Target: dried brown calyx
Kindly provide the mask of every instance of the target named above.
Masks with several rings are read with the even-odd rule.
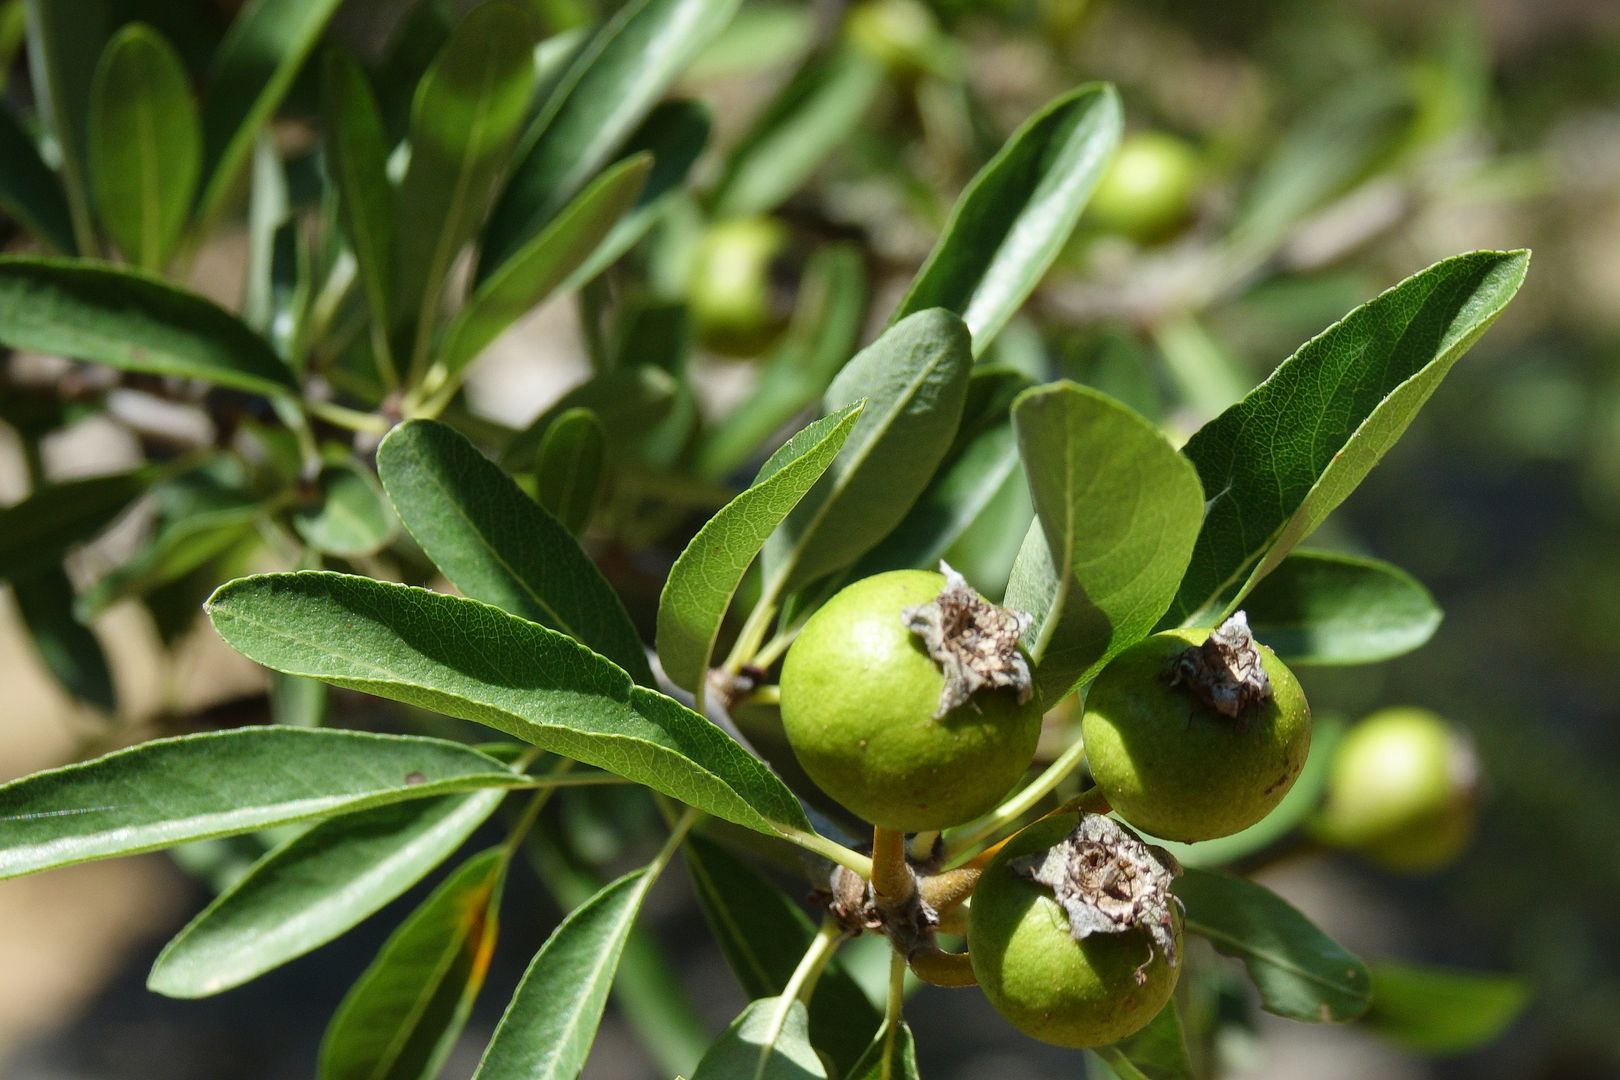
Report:
[[[1160,848],[1148,846],[1107,816],[1082,814],[1076,829],[1065,839],[1044,852],[1010,860],[1011,870],[1051,889],[1066,913],[1072,937],[1079,941],[1095,933],[1112,934],[1144,929],[1172,967],[1178,963],[1171,907],[1180,903],[1168,890],[1181,869],[1175,858]],[[1143,983],[1152,960],[1151,948],[1148,958],[1134,973],[1138,984]]]
[[[1033,692],[1029,666],[1017,643],[1032,622],[1031,615],[994,606],[975,591],[958,572],[942,561],[939,567],[947,580],[946,586],[931,603],[905,609],[902,615],[907,627],[922,638],[927,651],[946,677],[934,717],[939,718],[966,702],[981,688],[1012,688],[1024,704]]]
[[[1244,612],[1238,611],[1212,632],[1203,644],[1188,648],[1171,662],[1166,675],[1171,686],[1185,686],[1205,706],[1229,718],[1238,719],[1249,707],[1272,698],[1272,689]]]
[[[905,901],[898,904],[885,904],[874,892],[870,883],[845,867],[835,866],[831,873],[829,893],[822,900],[830,916],[852,937],[865,932],[879,932],[890,938],[896,949],[908,958],[917,952],[934,946],[934,935],[939,922],[937,913],[916,889]]]

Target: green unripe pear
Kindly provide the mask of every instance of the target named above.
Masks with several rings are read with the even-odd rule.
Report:
[[[1471,746],[1437,714],[1417,708],[1391,708],[1372,714],[1350,729],[1334,752],[1328,778],[1327,797],[1313,830],[1321,840],[1358,851],[1390,869],[1409,871],[1434,870],[1454,860],[1466,846],[1473,831],[1478,765]]]
[[[1277,806],[1299,775],[1308,754],[1311,735],[1310,712],[1303,692],[1290,670],[1266,646],[1255,644],[1272,689],[1269,699],[1253,703],[1237,717],[1226,716],[1202,702],[1187,684],[1173,685],[1168,674],[1177,657],[1209,638],[1209,631],[1180,629],[1154,635],[1119,654],[1099,675],[1086,698],[1081,732],[1091,772],[1114,811],[1129,824],[1160,838],[1190,842],[1230,835],[1258,822]]]
[[[865,0],[850,9],[845,22],[845,34],[852,44],[897,73],[909,73],[933,69],[942,41],[937,22],[928,7],[917,0]],[[944,39],[943,44],[950,45],[949,39]]]
[[[780,681],[780,706],[786,737],[807,775],[832,798],[873,825],[900,831],[936,830],[961,823],[992,809],[1025,772],[1036,748],[1043,714],[1036,694],[1021,704],[1015,691],[1004,688],[981,688],[965,702],[936,719],[946,677],[904,620],[905,610],[935,601],[947,583],[943,574],[905,569],[876,575],[848,585],[814,614],[787,653]]]
[[[1202,169],[1197,152],[1183,140],[1163,132],[1142,132],[1126,137],[1093,194],[1087,207],[1085,221],[1098,231],[1117,233],[1144,244],[1164,239],[1189,219]]]
[[[750,217],[719,221],[710,226],[698,242],[692,263],[687,299],[698,331],[707,346],[730,355],[752,355],[764,349],[785,326],[789,313],[775,286],[775,264],[788,250],[787,228],[775,219]]]
[[[1026,1035],[1059,1046],[1078,1048],[1106,1045],[1131,1035],[1152,1020],[1168,1001],[1179,977],[1180,965],[1172,966],[1142,928],[1115,934],[1094,934],[1079,941],[1072,936],[1066,912],[1048,888],[1014,871],[1009,860],[1039,853],[1066,839],[1075,821],[1066,815],[1035,823],[1009,841],[986,868],[974,891],[969,913],[968,950],[979,985],[996,1010]],[[1172,931],[1180,953],[1181,916],[1174,910]]]

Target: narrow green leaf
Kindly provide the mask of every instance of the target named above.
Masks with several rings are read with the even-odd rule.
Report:
[[[356,462],[345,461],[324,466],[315,480],[311,504],[297,508],[291,520],[298,534],[317,551],[344,558],[353,558],[375,553],[394,539],[399,526],[375,478]]]
[[[553,423],[573,408],[589,408],[601,422],[611,444],[631,443],[657,425],[672,409],[677,387],[676,380],[666,371],[653,365],[639,364],[630,368],[605,371],[572,388],[512,439],[501,458],[509,467],[527,466]]]
[[[747,216],[768,213],[801,187],[829,155],[851,139],[883,84],[883,64],[866,50],[842,44],[805,64],[772,100],[729,155],[712,202],[717,216]]]
[[[919,1080],[920,1075],[917,1066],[915,1041],[909,1026],[902,1020],[892,1027],[887,1021],[881,1027],[868,1050],[848,1073],[849,1080]]]
[[[76,250],[72,222],[66,198],[56,177],[44,163],[34,140],[21,126],[9,108],[0,107],[0,159],[7,164],[0,172],[0,209],[14,218],[34,236],[60,253],[71,254]]]
[[[1209,622],[1234,606],[1337,506],[1392,446],[1453,365],[1486,330],[1520,287],[1528,267],[1529,252],[1474,252],[1445,260],[1410,278],[1356,310],[1299,349],[1257,388],[1194,435],[1182,452],[1195,464],[1209,500],[1204,524],[1187,573],[1164,624]]]
[[[207,179],[200,202],[199,219],[205,226],[219,216],[263,126],[276,111],[341,0],[250,0],[236,17],[215,53],[207,80],[202,119]]]
[[[644,867],[613,881],[575,909],[558,925],[529,965],[482,1058],[474,1080],[574,1080],[585,1066],[624,948],[654,876]]]
[[[495,0],[473,9],[459,22],[415,92],[410,129],[410,161],[400,189],[398,221],[410,224],[399,232],[396,311],[414,327],[419,345],[426,342],[442,286],[458,253],[477,229],[503,173],[532,96],[534,83],[533,48],[536,30],[530,12],[507,0]]]
[[[768,834],[809,827],[797,800],[767,768],[712,723],[661,694],[636,686],[622,670],[568,637],[474,600],[337,573],[266,574],[229,583],[216,593],[208,609],[217,631],[235,648],[267,667],[402,701],[490,726],[544,749],[603,768],[727,820]]]
[[[94,633],[75,613],[75,594],[71,583],[59,566],[48,566],[13,581],[13,596],[29,638],[50,672],[71,696],[109,714],[117,712],[117,697],[106,655]]]
[[[150,741],[91,761],[36,774],[0,786],[0,879],[99,858],[133,854],[209,837],[224,836],[408,799],[522,783],[522,779],[496,760],[466,746],[441,740],[322,729],[248,728]]]
[[[294,376],[263,340],[235,317],[201,296],[181,290],[155,277],[85,261],[60,258],[0,257],[0,344],[13,348],[102,363],[125,370],[198,379],[233,388],[268,395],[285,395],[295,389]]]
[[[87,169],[88,122],[93,76],[109,32],[109,10],[104,0],[26,0],[28,53],[34,94],[43,128],[54,143],[78,251],[93,252],[95,239],[90,208]]]
[[[1244,605],[1255,635],[1289,664],[1347,665],[1373,663],[1399,656],[1427,643],[1443,617],[1431,594],[1417,580],[1391,564],[1374,559],[1317,551],[1295,550],[1245,598]]]
[[[494,811],[507,792],[496,788],[465,795],[397,803],[326,819],[270,852],[183,928],[159,955],[147,980],[148,989],[171,997],[194,998],[218,993],[249,981],[338,937],[403,893],[459,848]]]
[[[1523,980],[1512,977],[1382,961],[1371,964],[1373,1002],[1362,1023],[1414,1052],[1430,1055],[1450,1055],[1474,1050],[1496,1039],[1515,1021],[1529,1001],[1530,993]]]
[[[119,601],[141,595],[180,579],[234,548],[255,532],[260,513],[259,505],[249,500],[240,505],[200,511],[193,515],[168,521],[130,560],[105,574],[82,597],[79,607],[84,616],[93,617]]]
[[[478,278],[486,278],[531,239],[611,158],[693,56],[727,24],[740,0],[632,0],[589,40],[572,61],[524,137],[518,163],[483,232]]]
[[[691,1080],[826,1080],[827,1074],[808,1037],[808,1009],[797,999],[774,997],[753,1001],[711,1047],[697,1067]]]
[[[1012,414],[1038,520],[1032,525],[1013,568],[1005,603],[1036,618],[1025,641],[1037,665],[1036,681],[1049,704],[1096,674],[1114,655],[1148,634],[1173,597],[1198,534],[1204,502],[1196,473],[1150,422],[1098,391],[1065,382],[1028,391],[1016,401]]]
[[[716,513],[696,534],[673,565],[661,594],[658,611],[657,650],[666,674],[677,685],[697,693],[704,682],[725,615],[747,571],[769,537],[831,465],[850,436],[863,408],[857,402],[811,424],[794,436],[766,462],[754,484]]]
[[[960,313],[972,334],[974,354],[980,354],[1031,293],[1064,246],[1092,192],[1119,143],[1123,122],[1119,101],[1111,85],[1089,83],[1057,99],[1019,128],[966,188],[935,247],[895,314],[895,321],[926,308],[943,307]]]
[[[765,550],[766,577],[790,589],[807,584],[854,561],[897,525],[920,495],[951,444],[960,419],[972,361],[968,333],[960,318],[935,308],[905,318],[850,361],[828,389],[823,402],[827,414],[866,398],[866,404],[840,457],[770,539]]]
[[[686,838],[684,856],[706,922],[745,994],[754,999],[781,994],[815,935],[815,928],[800,906],[757,871],[705,836],[695,833]],[[813,1043],[841,1069],[848,1070],[862,1057],[884,1018],[838,957],[834,957],[818,980],[811,1001],[810,1031]]]
[[[452,378],[514,322],[541,302],[589,256],[636,201],[653,166],[651,158],[642,154],[611,167],[478,286],[477,290],[446,328],[438,359]]]
[[[619,665],[643,686],[654,684],[643,646],[619,598],[565,526],[521,491],[514,481],[454,429],[433,421],[410,421],[394,429],[378,449],[381,478],[404,524],[423,549],[462,593],[566,634]]]
[[[329,171],[336,189],[340,218],[355,255],[358,275],[375,323],[381,328],[392,325],[396,249],[395,194],[387,174],[388,143],[376,99],[363,69],[348,53],[335,48],[327,58],[324,89],[327,126],[326,152]]]
[[[94,537],[128,508],[131,503],[151,486],[159,471],[149,466],[125,472],[82,478],[45,486],[15,504],[0,509],[0,579],[19,580],[58,565],[66,548]]]
[[[275,246],[276,233],[289,221],[291,200],[286,169],[272,135],[266,130],[252,143],[247,212],[247,253],[240,318],[253,330],[268,339],[273,318]]]
[[[88,160],[90,186],[101,223],[128,261],[148,271],[160,271],[173,251],[189,213],[201,170],[202,141],[200,121],[185,67],[172,46],[153,29],[139,23],[127,25],[109,43],[97,66],[90,105]]]
[[[1173,890],[1186,907],[1186,929],[1208,939],[1221,953],[1241,958],[1260,993],[1265,1010],[1297,1021],[1330,1023],[1351,1021],[1367,1010],[1371,994],[1371,980],[1364,964],[1312,925],[1300,912],[1265,888],[1241,878],[1189,867],[1178,880]]]
[[[397,929],[342,1002],[322,1041],[319,1077],[323,1080],[429,1080],[438,1075],[468,1017],[486,975],[496,939],[499,901],[507,866],[504,850],[493,849],[470,858]]]
[[[1171,999],[1149,1024],[1135,1034],[1115,1044],[1092,1051],[1122,1080],[1193,1080],[1194,1073],[1179,1012],[1175,1001]]]
[[[579,408],[564,412],[548,429],[537,456],[535,471],[537,501],[574,535],[581,535],[600,499],[606,465],[607,449],[606,435],[601,423],[589,409]]]

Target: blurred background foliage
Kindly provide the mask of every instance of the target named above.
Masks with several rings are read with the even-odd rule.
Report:
[[[1504,1038],[1460,1058],[1392,1054],[1365,1032],[1261,1026],[1263,1039],[1224,1047],[1239,1073],[1260,1075],[1602,1077],[1620,1072],[1620,936],[1614,918],[1620,859],[1620,362],[1620,8],[1610,0],[1492,0],[1420,4],[1373,0],[988,0],[872,0],[863,4],[749,2],[678,84],[713,110],[709,148],[620,274],[556,304],[472,378],[466,417],[521,427],[583,372],[555,359],[594,350],[593,316],[639,289],[639,344],[690,352],[702,396],[675,409],[715,412],[814,360],[814,336],[842,311],[826,293],[843,259],[870,282],[869,318],[891,310],[964,184],[1018,123],[1055,94],[1094,78],[1119,85],[1129,125],[1125,147],[1055,271],[995,346],[993,359],[1043,377],[1068,376],[1097,385],[1184,435],[1236,399],[1303,341],[1353,306],[1429,262],[1468,248],[1533,246],[1536,268],[1517,302],[1317,541],[1400,564],[1432,589],[1447,618],[1426,648],[1380,667],[1302,672],[1315,709],[1354,718],[1391,703],[1432,707],[1470,734],[1486,775],[1476,838],[1463,858],[1431,876],[1396,875],[1347,856],[1309,855],[1272,869],[1279,887],[1352,949],[1527,977],[1532,1006]],[[128,936],[61,927],[112,958],[56,997],[74,1014],[39,1016],[4,1036],[23,1077],[296,1076],[341,988],[393,919],[385,913],[345,945],[224,999],[184,1006],[142,996],[140,971],[182,914],[146,881],[125,883],[146,915],[108,906],[98,917],[128,923]],[[925,1076],[1072,1075],[1073,1061],[1021,1042],[986,1010],[936,992],[912,1006]],[[398,131],[444,15],[428,4],[347,0],[329,30],[371,65],[387,125]],[[656,922],[679,980],[698,990],[698,1018],[713,1030],[739,1003],[685,896],[666,888]],[[615,806],[583,798],[546,835],[553,882],[611,863],[634,833]],[[107,0],[113,21],[145,20],[165,34],[193,73],[204,70],[235,3]],[[685,511],[621,500],[600,524],[613,559],[650,540],[667,561],[691,529]],[[275,128],[295,202],[319,104],[318,65],[310,64],[291,91]],[[989,584],[1028,516],[1016,485],[985,517],[993,526],[952,556]],[[22,0],[0,1],[0,80],[14,105],[29,106]],[[691,484],[723,483],[782,418],[702,444]],[[612,1023],[587,1076],[660,1075],[622,1023]],[[550,33],[567,34],[617,6],[588,0],[530,0]],[[52,953],[8,949],[5,995],[35,997]],[[193,274],[230,273],[242,259],[241,222],[227,222]],[[55,722],[81,740],[88,722],[50,697],[35,709],[7,711],[7,726]],[[641,449],[648,462],[674,461],[687,434],[667,420]],[[6,777],[74,753],[51,742],[0,760]],[[40,680],[27,653],[8,650],[6,680]],[[57,457],[99,454],[105,442],[82,436]],[[164,676],[173,684],[209,678],[202,663]],[[538,939],[549,921],[508,931]],[[0,909],[25,889],[0,885]],[[671,1040],[696,1018],[673,1016]],[[760,126],[773,109],[793,124]]]

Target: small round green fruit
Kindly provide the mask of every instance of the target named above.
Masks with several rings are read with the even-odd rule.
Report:
[[[1066,815],[1035,823],[1008,842],[987,867],[975,889],[969,911],[968,949],[979,985],[995,1009],[1022,1032],[1044,1042],[1073,1049],[1105,1045],[1133,1034],[1154,1018],[1170,998],[1181,971],[1154,944],[1145,928],[1074,939],[1066,912],[1048,888],[1014,871],[1009,860],[1042,852],[1067,838],[1075,819]],[[1179,955],[1182,932],[1180,912],[1172,905],[1172,932]]]
[[[936,719],[946,677],[904,618],[905,610],[933,602],[947,585],[946,577],[936,572],[905,570],[874,575],[845,587],[811,617],[787,653],[780,681],[780,708],[786,737],[807,775],[832,798],[871,824],[896,831],[935,830],[959,824],[991,809],[1024,774],[1036,749],[1043,713],[1035,693],[1022,703],[1010,688],[982,688],[963,703]]]
[[[1326,801],[1313,827],[1319,839],[1354,850],[1391,869],[1412,872],[1435,870],[1453,861],[1467,845],[1474,827],[1478,764],[1471,745],[1437,714],[1417,708],[1391,708],[1372,714],[1351,728],[1335,750],[1329,772]]]
[[[865,0],[848,11],[844,29],[849,42],[893,71],[904,74],[933,69],[941,42],[938,25],[931,11],[917,0]]]
[[[1164,132],[1143,132],[1126,137],[1090,199],[1084,220],[1095,230],[1120,234],[1142,244],[1158,242],[1177,230],[1189,219],[1203,170],[1197,153],[1187,142]]]
[[[719,221],[710,226],[699,240],[692,261],[687,298],[697,330],[707,346],[731,355],[752,355],[767,347],[787,323],[788,313],[778,294],[776,265],[787,253],[789,238],[785,225],[771,218],[751,217]]]
[[[1170,672],[1178,657],[1207,640],[1210,631],[1179,629],[1154,635],[1116,656],[1096,680],[1085,700],[1081,734],[1092,774],[1114,811],[1131,825],[1162,839],[1191,842],[1231,835],[1261,820],[1278,804],[1297,778],[1307,758],[1311,735],[1310,712],[1303,692],[1290,670],[1265,646],[1254,643],[1271,687],[1270,697],[1251,704],[1235,719],[1207,706],[1185,682],[1172,686]]]

